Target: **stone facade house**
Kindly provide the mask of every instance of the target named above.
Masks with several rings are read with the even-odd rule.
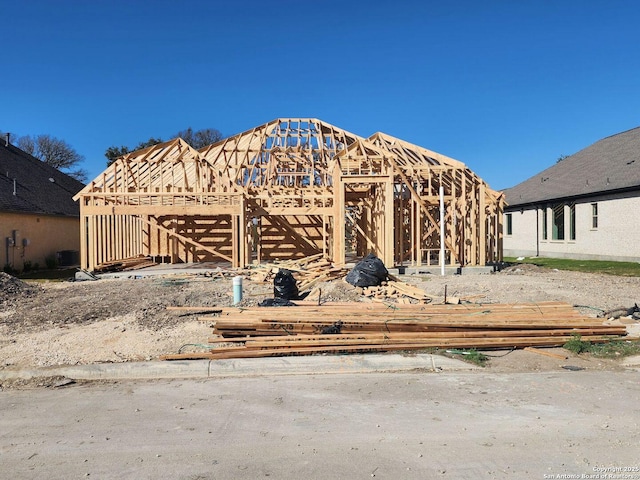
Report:
[[[504,256],[541,256],[545,257],[625,261],[640,261],[640,244],[637,240],[637,228],[640,218],[640,127],[607,137],[570,156],[523,182],[505,191],[507,205],[504,211],[503,234]]]

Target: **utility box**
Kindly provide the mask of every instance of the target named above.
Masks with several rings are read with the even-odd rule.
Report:
[[[57,257],[59,266],[71,266],[79,264],[79,252],[72,250],[65,250],[57,252]]]

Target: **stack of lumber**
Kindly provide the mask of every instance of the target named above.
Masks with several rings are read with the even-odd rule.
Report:
[[[114,261],[99,263],[94,270],[94,272],[101,273],[135,270],[156,265],[156,263],[149,256],[140,255],[139,256],[131,257]]]
[[[222,308],[219,317],[205,317],[215,322],[214,336],[208,340],[214,346],[207,352],[163,356],[166,360],[196,358],[219,359],[336,353],[358,353],[431,348],[476,348],[489,349],[560,346],[579,334],[584,341],[603,342],[626,334],[625,326],[603,325],[602,319],[581,316],[571,305],[558,302],[549,302],[540,304],[432,305],[387,305],[380,303],[341,303],[273,308]]]
[[[323,254],[318,254],[300,259],[265,264],[249,269],[246,273],[252,281],[259,282],[273,282],[273,279],[280,269],[286,269],[292,272],[297,282],[299,292],[302,293],[310,290],[317,284],[321,282],[333,280],[345,276],[348,271],[341,267],[333,267],[331,263],[325,259]]]

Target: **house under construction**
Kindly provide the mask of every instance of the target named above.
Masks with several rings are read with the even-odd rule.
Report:
[[[366,139],[316,119],[288,118],[275,120],[196,151],[179,138],[121,156],[73,198],[80,201],[81,235],[81,267],[92,271],[101,264],[140,255],[152,256],[169,263],[222,261],[238,268],[256,262],[291,259],[322,253],[336,264],[343,264],[347,255],[363,256],[372,252],[388,266],[415,266],[439,264],[442,248],[447,266],[481,265],[501,260],[503,195],[493,190],[461,162],[379,132]]]

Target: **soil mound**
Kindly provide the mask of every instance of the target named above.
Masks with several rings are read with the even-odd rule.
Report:
[[[30,285],[15,277],[4,272],[0,272],[0,305],[15,299],[30,297],[42,290],[35,286]]]

